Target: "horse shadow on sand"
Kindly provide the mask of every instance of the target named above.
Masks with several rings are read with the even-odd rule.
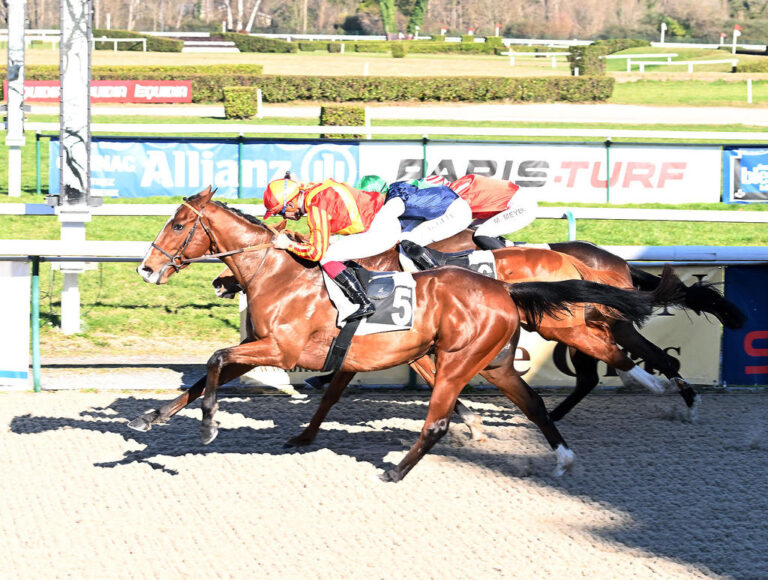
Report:
[[[577,455],[577,465],[563,478],[552,477],[555,460],[538,429],[502,398],[473,393],[465,398],[476,402],[489,436],[486,442],[472,441],[468,430],[454,419],[449,433],[429,453],[480,466],[511,478],[529,478],[537,484],[623,513],[626,521],[608,529],[599,523],[590,531],[599,537],[692,566],[705,575],[751,578],[768,576],[768,527],[764,524],[768,511],[768,496],[762,488],[768,477],[768,399],[754,395],[713,395],[705,398],[707,412],[694,424],[679,422],[664,407],[679,399],[604,395],[590,397],[558,425]],[[391,452],[405,452],[415,441],[427,411],[427,393],[347,393],[334,408],[313,444],[303,448],[285,447],[285,442],[302,431],[319,401],[319,394],[303,399],[271,395],[251,397],[225,390],[220,391],[220,436],[206,447],[199,442],[200,411],[198,400],[168,422],[142,434],[129,428],[126,422],[169,400],[118,396],[109,406],[82,411],[81,418],[20,416],[11,423],[13,433],[31,434],[68,428],[116,434],[144,448],[95,466],[115,469],[140,462],[174,477],[177,472],[165,464],[164,457],[217,454],[260,454],[271,456],[312,453],[325,448],[384,470],[392,466],[382,458]],[[724,397],[741,398],[735,406],[729,401],[727,414],[717,410]],[[524,449],[510,452],[510,442],[526,441]],[[561,397],[544,397],[549,409],[553,408]],[[418,476],[419,465],[409,477]]]

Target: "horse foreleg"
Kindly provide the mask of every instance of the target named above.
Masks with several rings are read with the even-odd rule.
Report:
[[[512,359],[509,363],[497,369],[481,371],[481,375],[501,390],[507,398],[515,404],[540,430],[556,454],[557,462],[554,475],[559,477],[569,470],[574,461],[575,457],[551,418],[541,397],[514,371]]]
[[[157,409],[149,411],[128,423],[129,427],[138,431],[146,432],[150,430],[152,426],[165,423],[174,415],[189,404],[201,396],[205,387],[207,376],[203,376],[197,381],[186,391],[170,402]],[[247,365],[230,365],[222,369],[220,380],[221,384],[225,384],[241,376],[253,368],[253,366]]]
[[[474,413],[458,398],[454,407],[454,411],[461,419],[464,424],[469,428],[472,439],[476,441],[485,441],[487,437],[482,429],[482,418]],[[434,364],[430,356],[427,355],[412,362],[410,365],[432,389],[434,385],[435,371]]]
[[[549,415],[552,421],[559,421],[569,412],[588,394],[595,388],[599,382],[599,376],[597,370],[597,360],[577,350],[572,351],[571,357],[576,375],[576,384],[574,389]]]
[[[291,368],[298,358],[297,354],[289,359],[289,354],[282,349],[273,338],[267,338],[251,342],[245,342],[233,347],[218,350],[209,359],[207,363],[207,374],[201,406],[202,411],[201,440],[203,444],[209,444],[215,439],[218,433],[218,424],[213,418],[218,408],[217,399],[217,392],[226,368],[233,365],[250,368],[257,366],[276,366],[282,368]],[[293,346],[301,350],[303,345]]]
[[[331,408],[339,399],[342,393],[356,373],[355,372],[337,371],[333,376],[322,398],[319,406],[308,425],[301,434],[289,440],[286,444],[288,446],[303,446],[311,444],[315,439],[321,425]]]
[[[622,321],[614,325],[614,335],[618,344],[625,348],[634,355],[643,359],[647,364],[656,369],[668,378],[671,382],[675,384],[688,409],[688,420],[695,420],[701,397],[685,379],[679,374],[680,362],[639,333],[632,324]]]

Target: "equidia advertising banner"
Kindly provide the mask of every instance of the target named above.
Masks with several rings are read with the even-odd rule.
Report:
[[[173,103],[192,102],[192,81],[157,81],[153,80],[141,81],[103,81],[93,80],[90,84],[90,101],[96,103]],[[28,81],[24,81],[24,100],[28,102],[59,102],[61,94],[60,81]],[[7,81],[4,81],[4,94],[7,94]]]
[[[221,198],[236,198],[240,187],[241,197],[261,197],[268,182],[283,176],[288,169],[309,181],[322,181],[325,177],[353,183],[358,179],[358,149],[356,144],[278,143],[238,143],[232,140],[200,142],[158,140],[141,142],[121,139],[102,139],[94,138],[91,147],[91,180],[93,196],[145,197],[150,196],[189,196],[211,185],[218,189],[217,196]],[[51,194],[59,194],[59,169],[57,163],[50,163],[49,168],[49,186]],[[58,160],[59,142],[51,138],[49,150],[50,160]]]
[[[427,174],[440,174],[451,181],[470,172],[513,181],[522,187],[534,190],[541,201],[559,202],[622,203],[662,203],[717,202],[720,198],[720,148],[716,146],[689,147],[681,146],[614,145],[606,148],[604,144],[522,144],[431,142],[426,146],[401,147],[363,141],[360,145],[360,174],[377,174],[390,181],[411,179],[422,175],[423,151],[427,152]],[[606,174],[606,167],[610,167],[610,179]]]
[[[768,149],[724,148],[722,165],[723,201],[729,203],[764,202],[768,201]]]

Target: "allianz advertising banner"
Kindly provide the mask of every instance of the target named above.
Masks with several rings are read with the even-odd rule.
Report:
[[[726,272],[726,297],[740,307],[748,318],[744,327],[736,330],[725,329],[723,340],[723,380],[728,385],[768,385],[768,292],[768,266],[740,266],[728,268]]]
[[[217,197],[236,198],[240,182],[242,197],[261,197],[269,181],[282,177],[287,170],[294,171],[307,181],[322,181],[325,177],[353,183],[358,179],[358,144],[288,143],[263,143],[243,142],[241,147],[234,140],[211,140],[206,142],[157,140],[139,141],[124,139],[95,139],[91,143],[91,173],[92,195],[117,197],[188,196],[201,191],[209,185],[218,188]],[[59,194],[59,141],[51,138],[49,149],[50,159],[57,162],[49,164],[49,188],[51,194]]]
[[[729,203],[768,202],[768,149],[762,148],[723,148],[723,201]]]
[[[530,188],[538,193],[539,200],[552,202],[629,203],[662,203],[715,202],[720,201],[720,146],[672,146],[614,145],[608,148],[601,144],[522,144],[429,142],[425,147],[420,145],[381,144],[367,141],[360,144],[360,174],[378,174],[388,181],[405,180],[422,176],[423,151],[427,153],[427,173],[443,175],[451,181],[470,172],[513,181],[524,188]],[[606,167],[610,167],[610,176],[606,175]]]

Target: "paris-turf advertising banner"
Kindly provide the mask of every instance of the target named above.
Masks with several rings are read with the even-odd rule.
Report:
[[[669,203],[716,202],[720,200],[720,148],[716,146],[633,145],[624,144],[607,147],[602,143],[560,144],[520,144],[429,142],[425,148],[420,145],[406,148],[398,144],[386,146],[373,142],[362,142],[360,146],[360,174],[379,174],[388,181],[408,180],[422,175],[424,153],[426,149],[427,174],[440,174],[451,180],[472,173],[513,181],[521,187],[537,192],[539,201],[605,203]]]
[[[211,185],[218,189],[217,197],[225,198],[250,197],[261,197],[266,186],[271,180],[282,177],[289,169],[308,181],[321,181],[328,178],[354,183],[358,177],[358,144],[284,143],[239,143],[230,139],[200,141],[170,140],[142,140],[93,138],[91,149],[91,196],[134,197],[161,196],[189,196]],[[51,194],[57,194],[59,186],[59,168],[55,162],[49,165],[49,185]],[[51,138],[49,152],[51,160],[58,160],[59,141]]]
[[[768,148],[723,148],[722,174],[723,186],[723,202],[731,203],[768,202]]]
[[[362,175],[379,175],[390,182],[423,176],[425,152],[427,174],[440,174],[452,180],[470,172],[510,180],[537,193],[540,201],[615,203],[663,203],[717,202],[721,196],[721,154],[718,146],[614,145],[607,148],[602,144],[520,144],[393,141],[374,141],[331,143],[314,141],[260,142],[253,140],[184,140],[109,138],[94,137],[92,141],[92,195],[135,197],[154,195],[189,195],[210,185],[219,188],[219,197],[261,197],[267,183],[290,170],[306,181],[319,181],[330,178],[353,183]],[[49,182],[53,195],[58,191],[58,166],[50,165]],[[52,139],[50,159],[58,159],[58,140]]]

